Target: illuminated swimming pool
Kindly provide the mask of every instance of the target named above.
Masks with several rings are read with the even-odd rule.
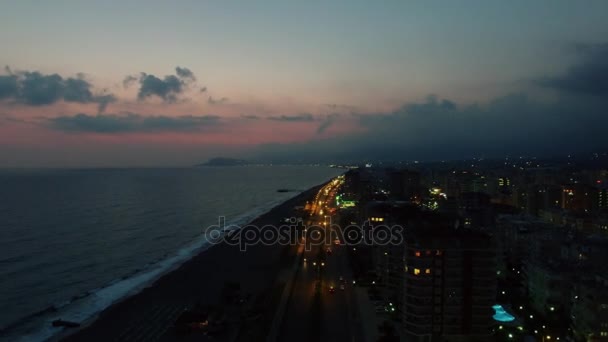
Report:
[[[495,310],[495,314],[493,315],[493,319],[499,322],[510,322],[515,320],[515,317],[506,312],[506,311],[502,306],[497,304],[492,307]]]

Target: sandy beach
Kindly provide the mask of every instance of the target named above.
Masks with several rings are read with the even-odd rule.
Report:
[[[246,252],[241,252],[238,247],[225,244],[219,244],[202,252],[140,292],[104,310],[94,322],[79,330],[62,336],[61,341],[147,341],[194,340],[247,341],[264,339],[273,317],[274,309],[285,281],[283,274],[290,264],[295,254],[295,247],[277,245],[271,246],[258,245],[250,247]],[[211,337],[199,333],[177,334],[172,325],[184,310],[195,306],[218,308],[225,314],[225,330]],[[318,190],[320,186],[312,188],[277,206],[250,223],[256,225],[279,224],[283,218],[299,215],[294,208],[305,204]],[[245,299],[242,303],[226,304],[223,294],[227,283],[239,283],[240,293]]]

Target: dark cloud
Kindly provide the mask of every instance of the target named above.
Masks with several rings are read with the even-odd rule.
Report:
[[[140,88],[138,94],[138,100],[144,100],[149,97],[154,96],[158,96],[164,101],[170,103],[176,102],[178,95],[182,93],[185,83],[176,76],[172,75],[165,76],[163,80],[153,75],[142,74],[140,80]]]
[[[334,124],[335,120],[339,117],[339,113],[333,113],[324,117],[321,122],[317,130],[317,134],[321,134],[327,130],[330,126]]]
[[[72,116],[64,116],[48,119],[51,128],[61,131],[70,132],[86,132],[116,134],[121,133],[144,132],[194,132],[219,126],[220,121],[220,117],[210,115],[198,116],[181,116],[177,117],[163,116],[147,116],[131,113],[122,115],[106,114],[91,115],[80,113]]]
[[[556,89],[565,92],[603,96],[608,96],[608,43],[596,45],[578,45],[576,49],[581,58],[581,62],[569,68],[563,75],[552,77],[547,77],[538,81],[541,86]]]
[[[154,96],[158,97],[167,103],[174,103],[178,101],[180,95],[189,88],[189,86],[196,82],[196,78],[192,71],[187,68],[178,66],[176,69],[176,75],[167,75],[161,78],[151,74],[142,73],[137,77],[132,75],[126,76],[123,81],[123,85],[125,88],[136,82],[139,82],[138,100],[142,101]]]
[[[308,113],[300,113],[302,114],[291,115],[271,116],[267,118],[270,120],[278,121],[293,122],[311,122],[315,120],[315,119],[312,114]]]
[[[66,90],[67,86],[62,77],[58,74],[44,75],[38,72],[23,72],[21,80],[21,87],[19,96],[19,100],[26,104],[35,106],[52,104],[62,99],[64,90]],[[71,96],[65,101],[69,101],[73,99]],[[80,101],[72,101],[75,102],[82,102]],[[68,82],[73,80],[71,78]]]
[[[19,103],[34,106],[40,106],[49,105],[61,101],[81,103],[97,103],[101,112],[105,109],[109,103],[115,101],[115,97],[111,94],[95,95],[92,90],[92,85],[85,79],[83,74],[79,74],[74,78],[71,77],[65,78],[57,74],[46,75],[36,71],[32,72],[28,71],[14,73],[8,68],[4,68],[9,74],[0,76],[0,99],[11,99]]]
[[[117,98],[112,94],[104,94],[106,95],[101,95],[95,96],[96,101],[98,104],[98,113],[104,113],[109,103],[117,102]]]
[[[227,103],[229,100],[228,98],[224,97],[217,99],[216,99],[211,96],[208,97],[208,102],[210,105],[214,105],[223,104]]]
[[[337,111],[347,111],[352,112],[356,110],[357,108],[354,106],[341,104],[329,103],[328,104],[324,104],[324,106],[332,110]]]
[[[256,115],[246,115],[244,114],[240,116],[242,117],[242,118],[250,120],[256,120],[260,119],[260,117]]]
[[[215,127],[219,124],[220,118],[217,116],[212,115],[196,116],[188,115],[186,116],[173,117],[165,116],[152,116],[144,118],[141,125],[141,129],[145,131],[200,131],[202,128]]]
[[[196,81],[196,78],[192,71],[187,68],[184,67],[184,68],[177,66],[175,70],[178,77],[187,81]]]
[[[65,81],[65,87],[63,96],[66,101],[73,102],[85,103],[92,101],[93,95],[90,89],[88,82],[81,78],[71,78],[66,80]]]
[[[16,75],[0,75],[0,99],[12,98],[17,97],[18,93],[18,83]]]
[[[495,157],[507,154],[540,155],[562,155],[566,153],[585,152],[592,150],[605,150],[608,146],[608,136],[604,131],[608,124],[608,99],[602,98],[591,101],[571,98],[558,100],[551,103],[535,101],[524,94],[511,94],[483,104],[460,105],[432,96],[421,102],[407,104],[390,113],[369,113],[350,116],[363,130],[356,133],[303,143],[289,144],[273,144],[260,146],[251,157],[279,162],[286,161],[314,161],[409,160],[413,159],[428,160],[456,159],[482,156]]]

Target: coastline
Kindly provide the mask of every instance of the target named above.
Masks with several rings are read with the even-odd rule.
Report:
[[[253,246],[245,252],[239,251],[238,247],[222,243],[204,248],[191,258],[175,268],[161,276],[148,286],[130,295],[126,296],[86,321],[77,329],[64,329],[49,340],[54,341],[84,341],[129,340],[135,338],[162,340],[162,335],[171,335],[171,327],[177,316],[185,309],[195,305],[210,306],[218,306],[224,284],[231,282],[240,283],[241,291],[257,299],[263,292],[272,297],[273,287],[282,286],[275,283],[289,256],[295,253],[290,246]],[[316,193],[326,182],[295,195],[248,223],[254,225],[279,224],[282,218],[296,215],[294,207],[302,205]]]

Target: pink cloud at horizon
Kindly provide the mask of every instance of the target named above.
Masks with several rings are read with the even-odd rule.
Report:
[[[119,144],[131,142],[146,143],[165,143],[177,145],[190,144],[203,144],[243,146],[271,143],[283,143],[304,142],[323,138],[334,135],[348,134],[361,129],[347,117],[331,125],[323,132],[319,132],[319,127],[326,116],[312,116],[311,121],[293,122],[269,119],[276,116],[253,116],[254,119],[241,115],[218,115],[218,124],[213,126],[181,131],[162,130],[139,132],[135,131],[115,132],[63,131],[53,127],[52,119],[63,117],[72,117],[78,113],[90,113],[91,105],[72,104],[63,102],[47,107],[11,106],[0,118],[4,120],[0,126],[0,144],[5,145],[43,146],[50,145],[99,143],[108,144]],[[171,111],[176,114],[141,115],[142,118],[158,117],[177,118],[190,111],[176,108]],[[135,114],[92,114],[87,115],[93,118],[100,116],[120,118]],[[124,109],[123,113],[131,111]]]

